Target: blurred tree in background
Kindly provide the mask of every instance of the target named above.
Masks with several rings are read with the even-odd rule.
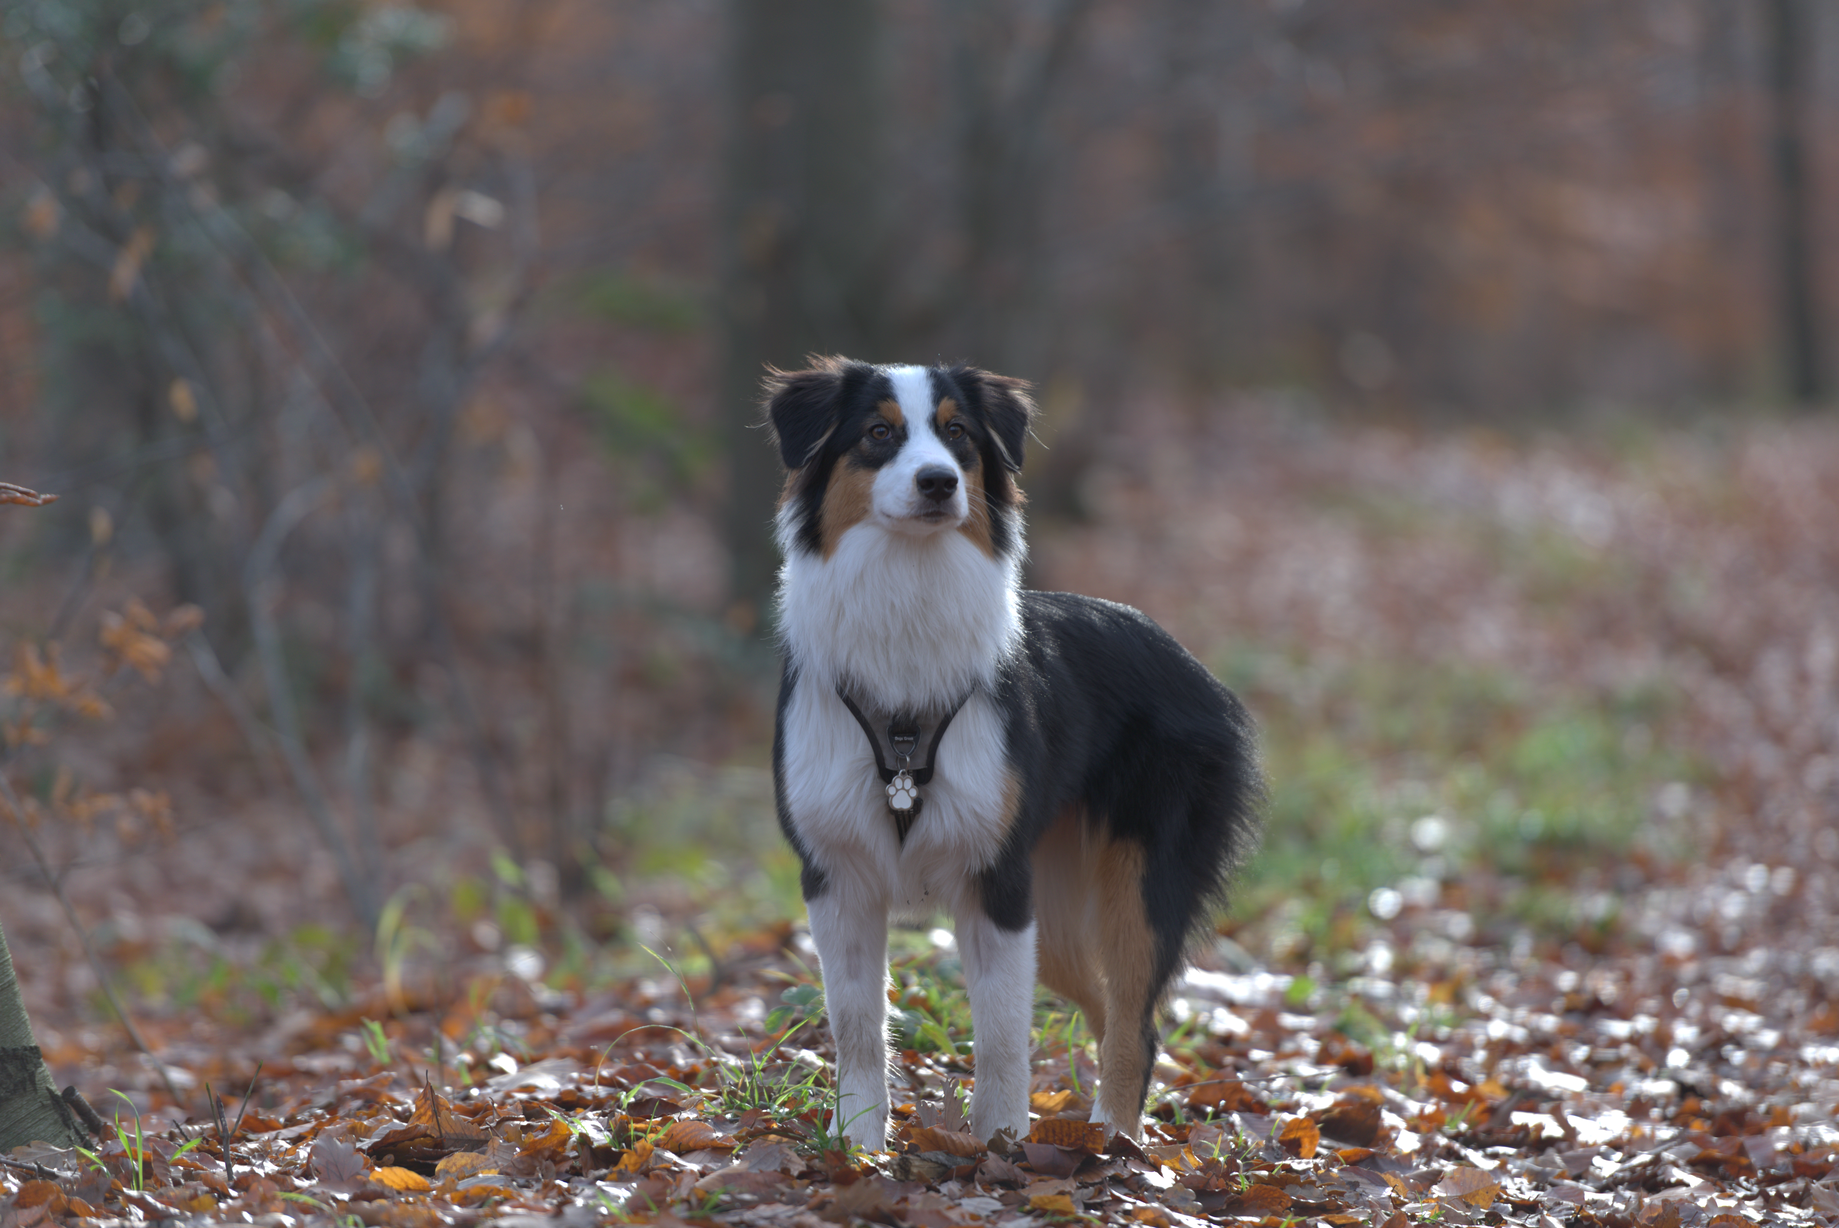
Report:
[[[1821,398],[1834,247],[1823,234],[1837,21],[1802,0],[1741,7],[1712,0],[1322,3],[1311,0],[1045,0],[907,5],[857,0],[527,0],[0,0],[0,445],[10,476],[66,494],[56,509],[0,539],[8,622],[53,632],[110,583],[206,609],[186,745],[159,754],[210,756],[199,796],[285,795],[320,831],[358,912],[375,919],[415,810],[444,804],[414,781],[462,774],[486,839],[580,888],[611,799],[661,751],[712,761],[759,750],[769,678],[770,511],[778,475],[753,403],[762,367],[833,349],[879,360],[972,361],[1037,381],[1045,410],[1027,478],[1039,520],[1080,515],[1086,466],[1119,417],[1156,398],[1197,415],[1249,390],[1329,413],[1515,424],[1632,405],[1664,412],[1718,401]]]

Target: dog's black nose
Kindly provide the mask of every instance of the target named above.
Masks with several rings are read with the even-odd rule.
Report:
[[[958,477],[953,471],[941,466],[922,468],[916,475],[916,485],[921,495],[927,499],[937,502],[943,502],[955,493],[958,483]]]

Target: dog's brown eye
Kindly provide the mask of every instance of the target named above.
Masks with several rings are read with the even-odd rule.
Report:
[[[962,438],[965,434],[965,429],[962,423],[956,420],[947,423],[946,432],[947,439],[956,440]]]
[[[877,441],[884,441],[891,437],[891,429],[886,423],[878,422],[869,427],[867,432],[870,438]]]

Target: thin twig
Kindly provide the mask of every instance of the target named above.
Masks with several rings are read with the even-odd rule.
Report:
[[[50,1176],[66,1176],[71,1175],[56,1169],[48,1170],[38,1161],[29,1162],[14,1160],[0,1154],[0,1166],[4,1166],[23,1173],[32,1174],[35,1179],[46,1179]],[[70,1154],[75,1155],[74,1150]]]
[[[89,1131],[92,1136],[100,1139],[104,1136],[105,1125],[99,1116],[74,1085],[64,1087],[60,1097]]]
[[[230,1134],[223,1109],[221,1098],[216,1095],[208,1081],[205,1084],[207,1099],[219,1137],[221,1151],[225,1169],[226,1190],[233,1189],[233,1164],[230,1147]]]
[[[149,1059],[174,1104],[182,1107],[186,1104],[170,1077],[165,1065],[143,1038],[131,1017],[114,992],[109,975],[96,954],[58,876],[54,875],[42,850],[32,833],[23,804],[4,775],[0,775],[0,792],[16,820],[15,827],[34,859],[45,882],[53,892],[78,939],[106,999],[135,1047]]]
[[[241,1130],[242,1124],[264,1065],[264,1061],[258,1060],[240,1107],[238,1117],[231,1130],[232,1137]]]
[[[201,680],[228,710],[254,754],[256,769],[261,778],[264,791],[269,794],[277,793],[279,784],[267,754],[278,753],[278,740],[272,729],[263,723],[244,701],[226,672],[209,641],[200,630],[195,629],[186,636],[186,644]]]
[[[38,507],[57,501],[57,494],[45,494],[6,482],[0,482],[0,504],[13,504]]]
[[[205,1084],[207,1098],[219,1136],[225,1168],[226,1188],[233,1189],[234,1171],[230,1144],[239,1132],[262,1069],[263,1063],[259,1061],[243,1098],[236,1121],[233,1125],[228,1123],[221,1098],[215,1095],[209,1083]]]

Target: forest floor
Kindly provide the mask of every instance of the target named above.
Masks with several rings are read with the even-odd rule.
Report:
[[[223,821],[89,858],[46,833],[65,891],[156,1062],[127,1042],[52,892],[11,866],[0,911],[47,1059],[107,1120],[89,1154],[28,1149],[0,1161],[0,1228],[90,1222],[800,1224],[1140,1223],[1653,1225],[1839,1224],[1839,470],[1839,427],[1827,422],[1629,426],[1533,439],[1330,425],[1269,403],[1199,420],[1145,406],[1138,430],[1081,486],[1082,522],[1036,530],[1033,582],[1125,600],[1152,613],[1244,696],[1262,724],[1272,795],[1265,846],[1171,1003],[1142,1141],[1106,1137],[1083,1124],[1097,1071],[1077,1016],[1041,997],[1030,1137],[990,1146],[966,1133],[961,1104],[975,1077],[955,948],[946,929],[902,931],[895,942],[895,1124],[887,1153],[844,1150],[828,1114],[830,1048],[788,855],[778,847],[759,750],[721,768],[664,760],[610,817],[626,850],[596,874],[593,911],[560,904],[552,877],[436,832],[397,833],[390,856],[419,880],[396,894],[374,945],[353,938],[306,825],[279,800],[232,807]],[[403,778],[455,789],[433,750]]]

